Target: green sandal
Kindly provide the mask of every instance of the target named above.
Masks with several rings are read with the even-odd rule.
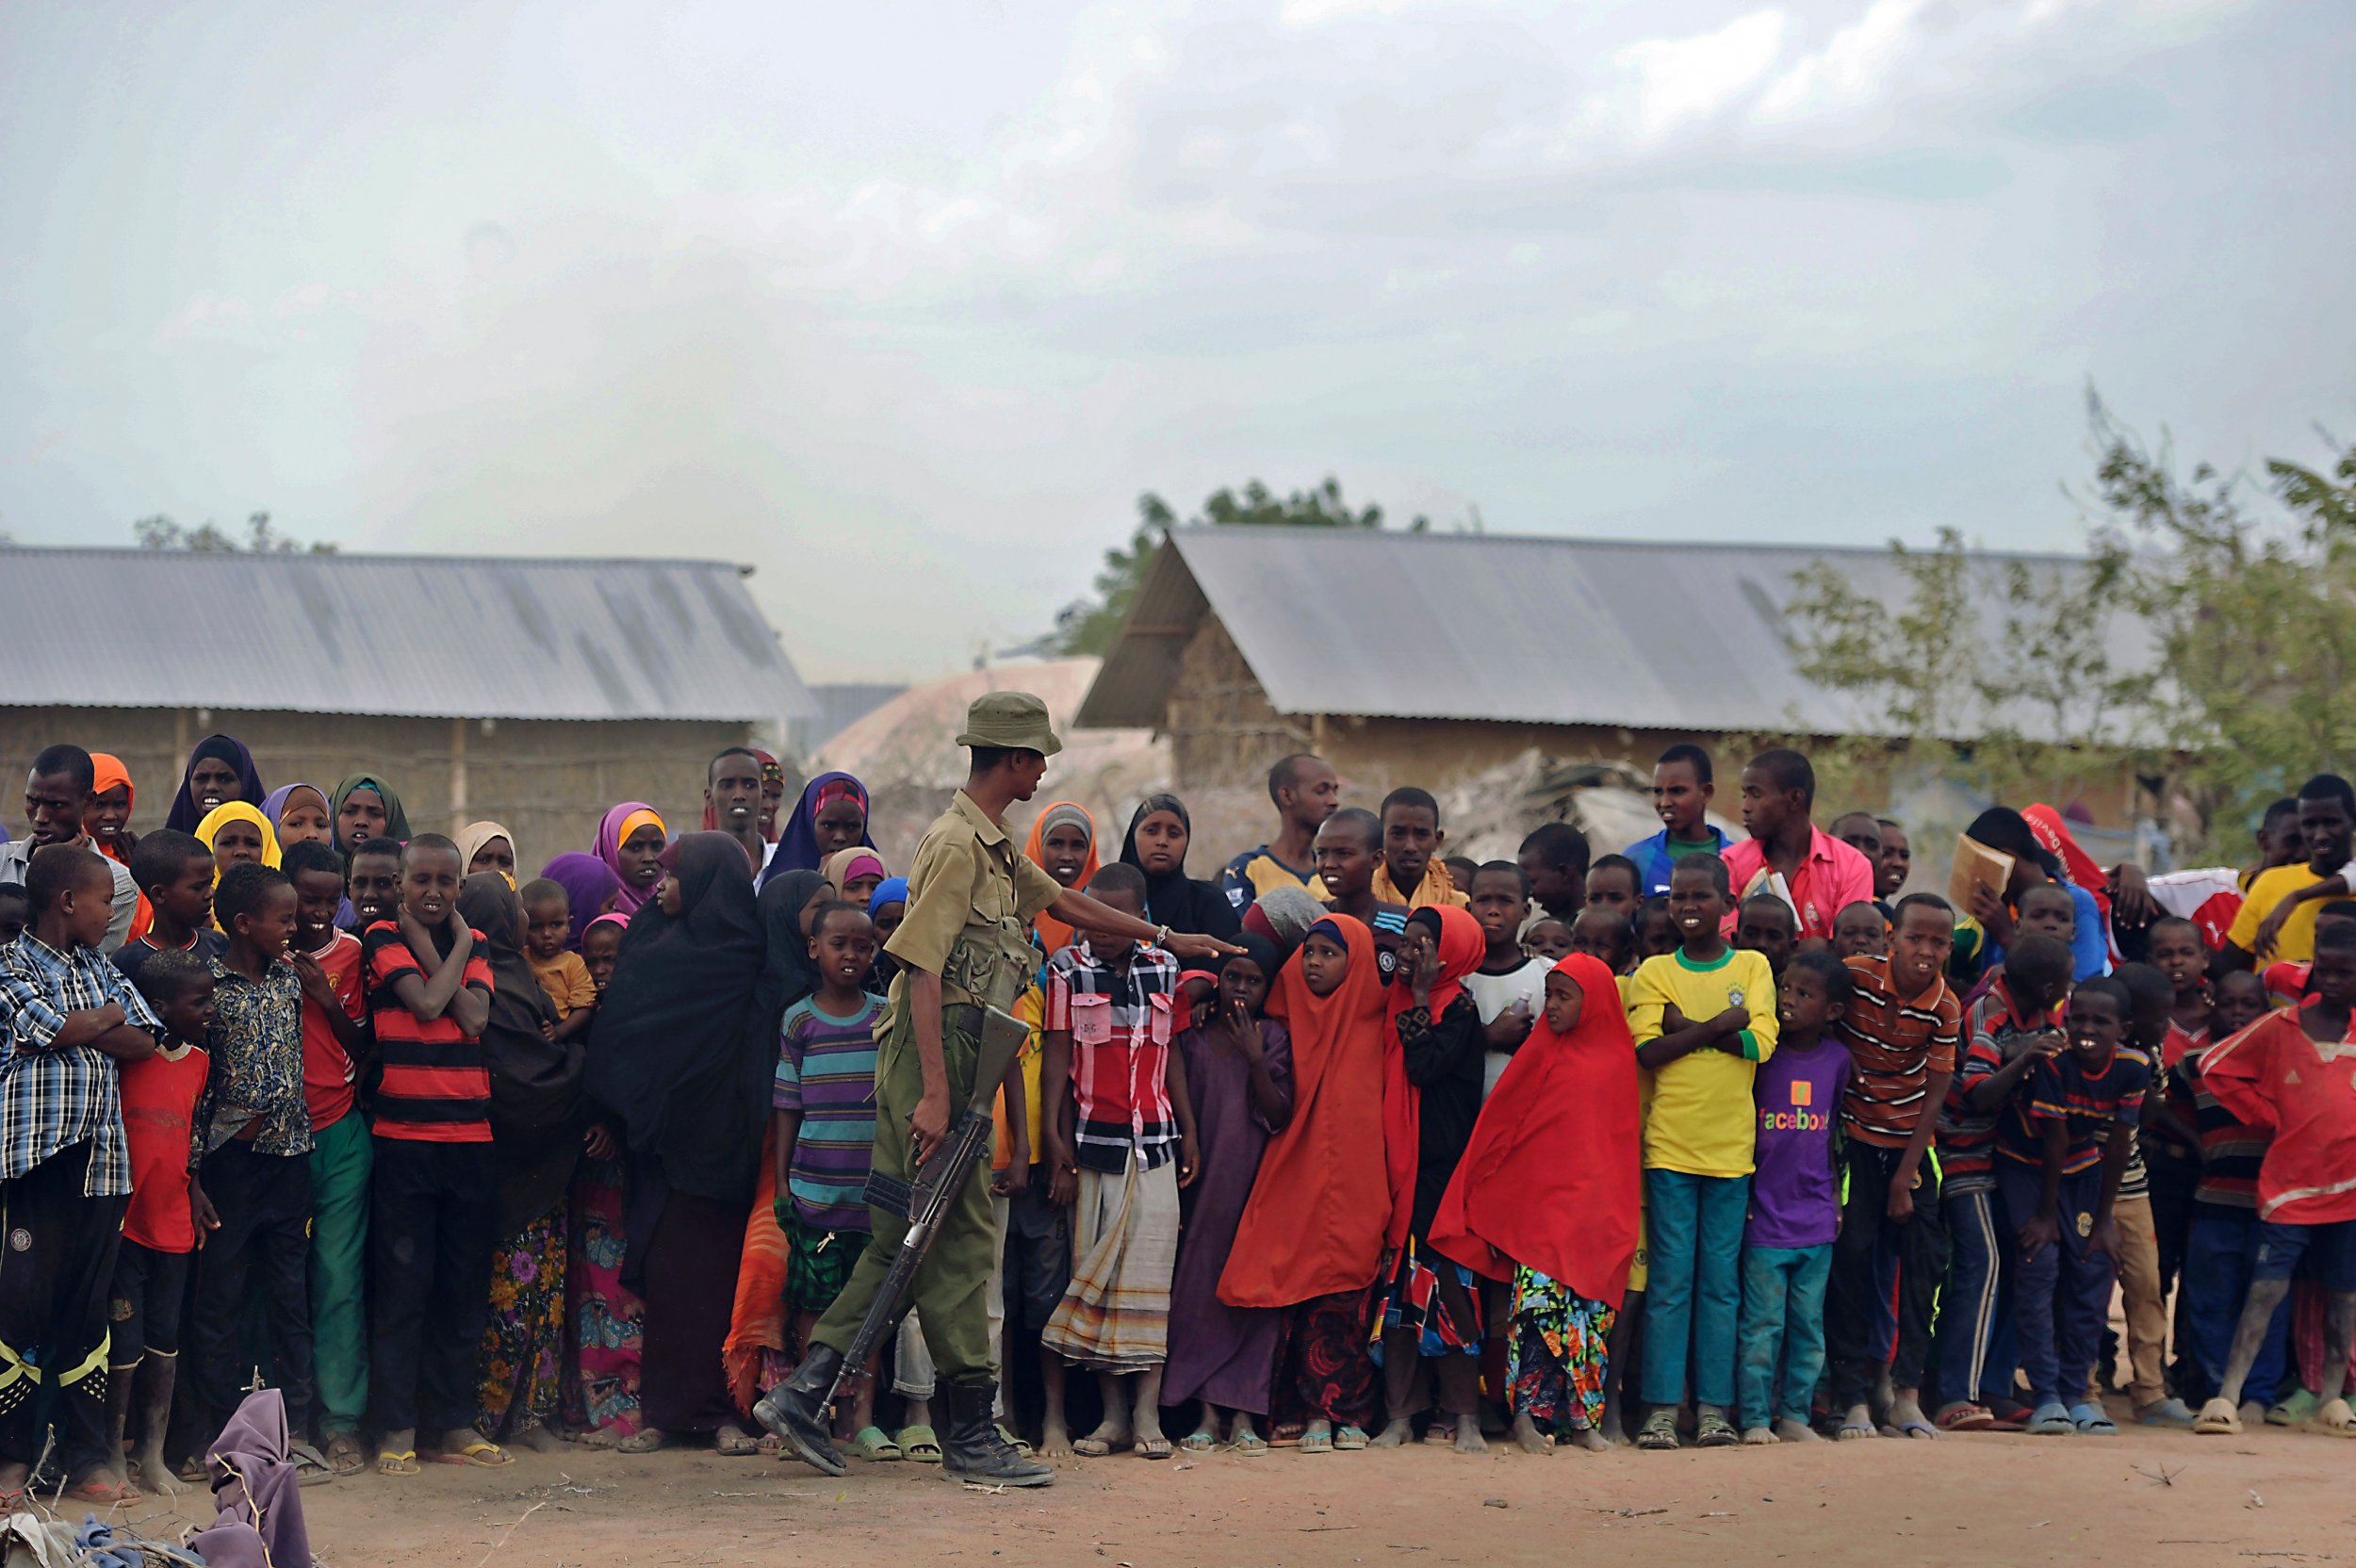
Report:
[[[1188,1453],[1209,1453],[1219,1445],[1215,1433],[1198,1429],[1181,1439],[1177,1446]]]
[[[1335,1431],[1333,1438],[1333,1447],[1338,1451],[1353,1451],[1366,1449],[1369,1446],[1369,1435],[1361,1428],[1354,1425],[1344,1425]]]
[[[892,1437],[877,1427],[872,1425],[861,1429],[851,1440],[852,1452],[859,1457],[873,1462],[895,1462],[904,1459],[903,1449]]]
[[[898,1435],[898,1445],[905,1459],[912,1462],[937,1464],[941,1462],[942,1451],[934,1429],[930,1426],[919,1424],[904,1428]]]
[[[1705,1409],[1697,1414],[1696,1446],[1706,1448],[1738,1446],[1742,1438],[1723,1413],[1713,1409]]]
[[[1677,1449],[1679,1446],[1677,1425],[1677,1413],[1675,1408],[1663,1406],[1656,1409],[1644,1423],[1636,1438],[1636,1446],[1642,1450],[1661,1451]]]
[[[1297,1450],[1301,1455],[1331,1454],[1334,1449],[1333,1437],[1329,1433],[1304,1432],[1298,1442]]]
[[[1002,1440],[1020,1455],[1028,1456],[1034,1452],[1033,1446],[1020,1436],[1002,1421],[996,1424],[996,1429]]]

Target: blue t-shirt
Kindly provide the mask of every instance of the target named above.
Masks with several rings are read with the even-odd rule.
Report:
[[[1710,841],[1707,845],[1697,841],[1675,852],[1671,848],[1666,828],[1627,848],[1623,853],[1638,867],[1640,898],[1666,892],[1675,861],[1685,854],[1709,853],[1723,856],[1729,841],[1723,830],[1706,821],[1705,825]]]
[[[1850,1070],[1850,1053],[1830,1037],[1805,1047],[1785,1043],[1758,1067],[1753,1086],[1757,1114],[1757,1146],[1744,1245],[1796,1250],[1828,1245],[1835,1239],[1840,1207],[1839,1182],[1832,1163],[1831,1143]]]

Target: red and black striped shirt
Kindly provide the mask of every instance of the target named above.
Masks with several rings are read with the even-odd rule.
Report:
[[[444,1143],[489,1143],[487,1071],[478,1039],[466,1035],[447,1013],[431,1021],[421,1020],[401,1004],[394,986],[401,975],[426,976],[396,923],[384,920],[369,927],[363,938],[367,994],[383,1075],[374,1100],[372,1131],[384,1138]],[[482,935],[475,932],[461,984],[490,993],[495,988]]]

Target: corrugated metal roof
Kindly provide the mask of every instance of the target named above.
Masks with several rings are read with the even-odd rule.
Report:
[[[1176,530],[1147,573],[1122,631],[1078,715],[1083,727],[1159,727],[1181,651],[1207,608],[1217,612],[1277,710],[1284,713],[1446,718],[1708,732],[1789,728],[1821,735],[1869,729],[1868,710],[1801,678],[1789,648],[1783,608],[1795,595],[1793,573],[1815,560],[1837,563],[1860,591],[1894,603],[1906,587],[1889,551],[1797,546],[1653,543],[1279,527],[1205,527]],[[2000,573],[2012,562],[2065,576],[2085,567],[2075,557],[1985,554],[1976,559],[1974,588],[1985,626],[2001,632]],[[2110,658],[2122,670],[2148,662],[2145,629],[2124,616],[2110,629]],[[2037,715],[2008,715],[2028,731]]]
[[[8,649],[0,662],[0,702],[9,706],[188,707],[386,715],[602,720],[660,718],[755,721],[810,716],[817,710],[734,564],[694,561],[456,558],[18,547],[0,549],[0,619]]]

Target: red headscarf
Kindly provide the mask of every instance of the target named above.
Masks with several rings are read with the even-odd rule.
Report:
[[[1369,1285],[1379,1267],[1388,1197],[1386,1176],[1377,1152],[1383,1135],[1383,990],[1371,932],[1363,923],[1346,915],[1328,915],[1310,929],[1344,945],[1349,955],[1349,971],[1332,995],[1317,997],[1309,990],[1298,952],[1283,966],[1270,990],[1266,1016],[1285,1023],[1293,1044],[1294,1108],[1292,1119],[1267,1145],[1218,1289],[1220,1301],[1238,1307],[1279,1307]]]
[[[1076,803],[1059,800],[1045,807],[1034,821],[1024,846],[1024,854],[1031,861],[1044,869],[1044,837],[1053,826],[1077,819],[1087,829],[1088,843],[1086,858],[1073,886],[1084,890],[1100,867],[1096,827],[1091,814]],[[1074,932],[1072,927],[1043,911],[1034,918],[1032,928],[1043,951],[1050,956],[1072,942]]]
[[[1385,1152],[1391,1196],[1391,1211],[1385,1233],[1385,1245],[1395,1250],[1405,1245],[1411,1227],[1420,1148],[1420,1090],[1408,1078],[1398,1020],[1416,1004],[1411,981],[1403,963],[1386,999],[1385,1072],[1383,1100]],[[1462,906],[1428,906],[1410,916],[1410,923],[1436,922],[1439,971],[1430,992],[1430,1019],[1435,1024],[1464,988],[1463,981],[1479,968],[1486,953],[1486,936],[1476,918]]]
[[[1638,1063],[1616,981],[1601,961],[1573,954],[1553,968],[1577,982],[1585,999],[1579,1021],[1568,1035],[1556,1034],[1542,1014],[1488,1098],[1427,1238],[1436,1250],[1483,1276],[1510,1280],[1517,1262],[1544,1274],[1578,1296],[1619,1308],[1638,1240],[1640,1165]]]
[[[2107,940],[2111,909],[2107,873],[2073,840],[2060,813],[2048,804],[2038,803],[2026,808],[2020,813],[2041,846],[2060,859],[2069,881],[2091,894],[2102,914]],[[2114,942],[2112,956],[2116,962],[2119,956]]]

